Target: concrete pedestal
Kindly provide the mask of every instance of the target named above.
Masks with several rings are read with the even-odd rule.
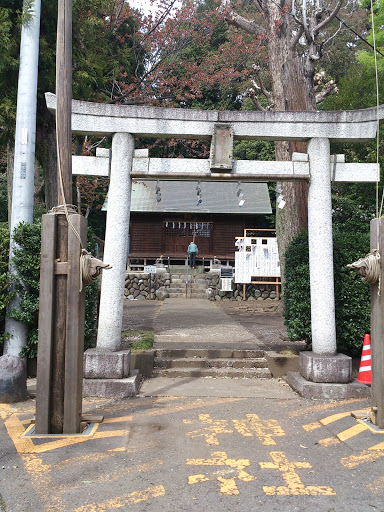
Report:
[[[114,352],[95,349],[88,349],[84,354],[84,378],[89,379],[97,379],[101,378],[106,379],[120,379],[127,378],[129,374],[130,362],[130,350],[125,350]]]
[[[312,399],[323,399],[340,400],[344,399],[370,397],[370,388],[366,385],[362,384],[355,380],[346,384],[338,383],[320,383],[308,381],[297,372],[288,372],[286,379],[286,382],[290,385],[292,389],[305,398]]]
[[[310,352],[302,352],[300,355],[300,373],[296,372],[288,372],[286,382],[297,392],[302,396],[306,398],[329,399],[344,399],[364,397],[370,397],[370,387],[352,380],[352,359],[344,354],[327,355]]]
[[[128,378],[120,379],[83,379],[83,396],[94,396],[108,398],[124,398],[137,395],[140,382],[140,375],[138,370],[132,370]]]
[[[136,395],[138,391],[140,382],[140,373],[136,370],[130,371],[130,350],[124,350],[115,352],[95,349],[89,349],[84,354],[83,369],[84,367],[83,395],[88,396],[111,397],[122,398]]]
[[[352,358],[349,357],[343,354],[327,355],[321,354],[316,354],[313,352],[300,352],[300,373],[302,377],[312,382],[319,383],[347,383],[352,381]]]

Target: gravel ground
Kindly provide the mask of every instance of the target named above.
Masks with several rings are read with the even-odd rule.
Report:
[[[243,302],[233,301],[217,301],[213,304],[228,315],[235,318],[240,324],[259,339],[261,343],[271,350],[281,352],[286,350],[296,352],[305,348],[305,342],[291,342],[288,340],[287,333],[282,315],[282,306],[281,301],[268,300]],[[161,301],[134,301],[126,299],[124,307],[123,330],[128,329],[136,330],[141,329],[152,330],[156,330],[155,320],[163,304]]]
[[[220,309],[230,316],[234,316],[239,323],[255,335],[264,345],[270,349],[278,352],[287,351],[297,352],[305,348],[305,342],[293,342],[289,341],[282,313],[282,305],[281,301],[267,299],[262,301],[241,302],[235,301],[219,301],[215,303]]]

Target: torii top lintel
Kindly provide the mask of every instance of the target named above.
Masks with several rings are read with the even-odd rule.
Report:
[[[203,139],[212,137],[215,123],[228,123],[233,127],[234,139],[284,140],[307,140],[313,138],[327,138],[331,141],[344,142],[356,142],[367,141],[376,137],[377,121],[384,122],[384,106],[350,111],[311,111],[307,112],[241,111],[222,111],[169,108],[98,103],[72,100],[72,132],[79,134],[111,135],[115,133],[130,133],[137,136],[146,137],[166,138],[170,137]],[[47,108],[53,113],[56,109],[56,96],[51,93],[45,93]]]

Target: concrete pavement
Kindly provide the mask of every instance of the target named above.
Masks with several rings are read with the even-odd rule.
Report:
[[[139,396],[128,399],[84,399],[83,412],[105,415],[102,423],[91,425],[88,435],[34,437],[30,435],[35,406],[34,400],[12,405],[0,404],[0,512],[157,512],[161,510],[172,512],[241,512],[260,508],[268,512],[293,511],[341,512],[384,511],[384,436],[382,431],[376,431],[367,423],[352,416],[351,412],[367,413],[371,402],[363,398],[340,401],[310,400],[299,397],[282,380],[238,379],[166,379],[158,378],[145,381]],[[182,325],[171,309],[157,304],[151,306],[135,304],[125,315],[124,328],[156,328],[156,343],[174,344]],[[257,333],[251,333],[237,322],[220,316],[222,341],[226,344],[236,335],[235,345],[259,344]],[[201,321],[193,316],[191,304],[183,327],[194,337],[203,324],[213,329],[214,304],[208,303]],[[206,346],[220,344],[217,333]],[[185,336],[182,343],[190,343]]]

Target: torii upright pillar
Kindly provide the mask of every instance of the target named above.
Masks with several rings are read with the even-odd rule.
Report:
[[[300,352],[300,375],[293,373],[288,374],[287,382],[302,395],[323,398],[346,398],[345,394],[348,390],[341,389],[340,384],[350,383],[352,379],[352,358],[343,354],[337,353],[336,340],[335,301],[333,267],[332,208],[331,197],[331,169],[330,142],[328,138],[312,138],[308,144],[308,149],[310,172],[308,202],[309,250],[312,342],[312,351]]]
[[[102,278],[97,345],[96,349],[90,349],[85,352],[84,367],[84,382],[83,387],[85,395],[123,397],[136,394],[137,388],[138,372],[130,372],[130,350],[121,350],[121,336],[124,300],[124,292],[128,247],[131,192],[131,179],[130,175],[132,167],[134,147],[134,136],[128,133],[114,133],[112,141],[112,153],[109,190],[108,195],[109,203],[115,207],[109,209],[107,214],[104,258],[112,267]]]

